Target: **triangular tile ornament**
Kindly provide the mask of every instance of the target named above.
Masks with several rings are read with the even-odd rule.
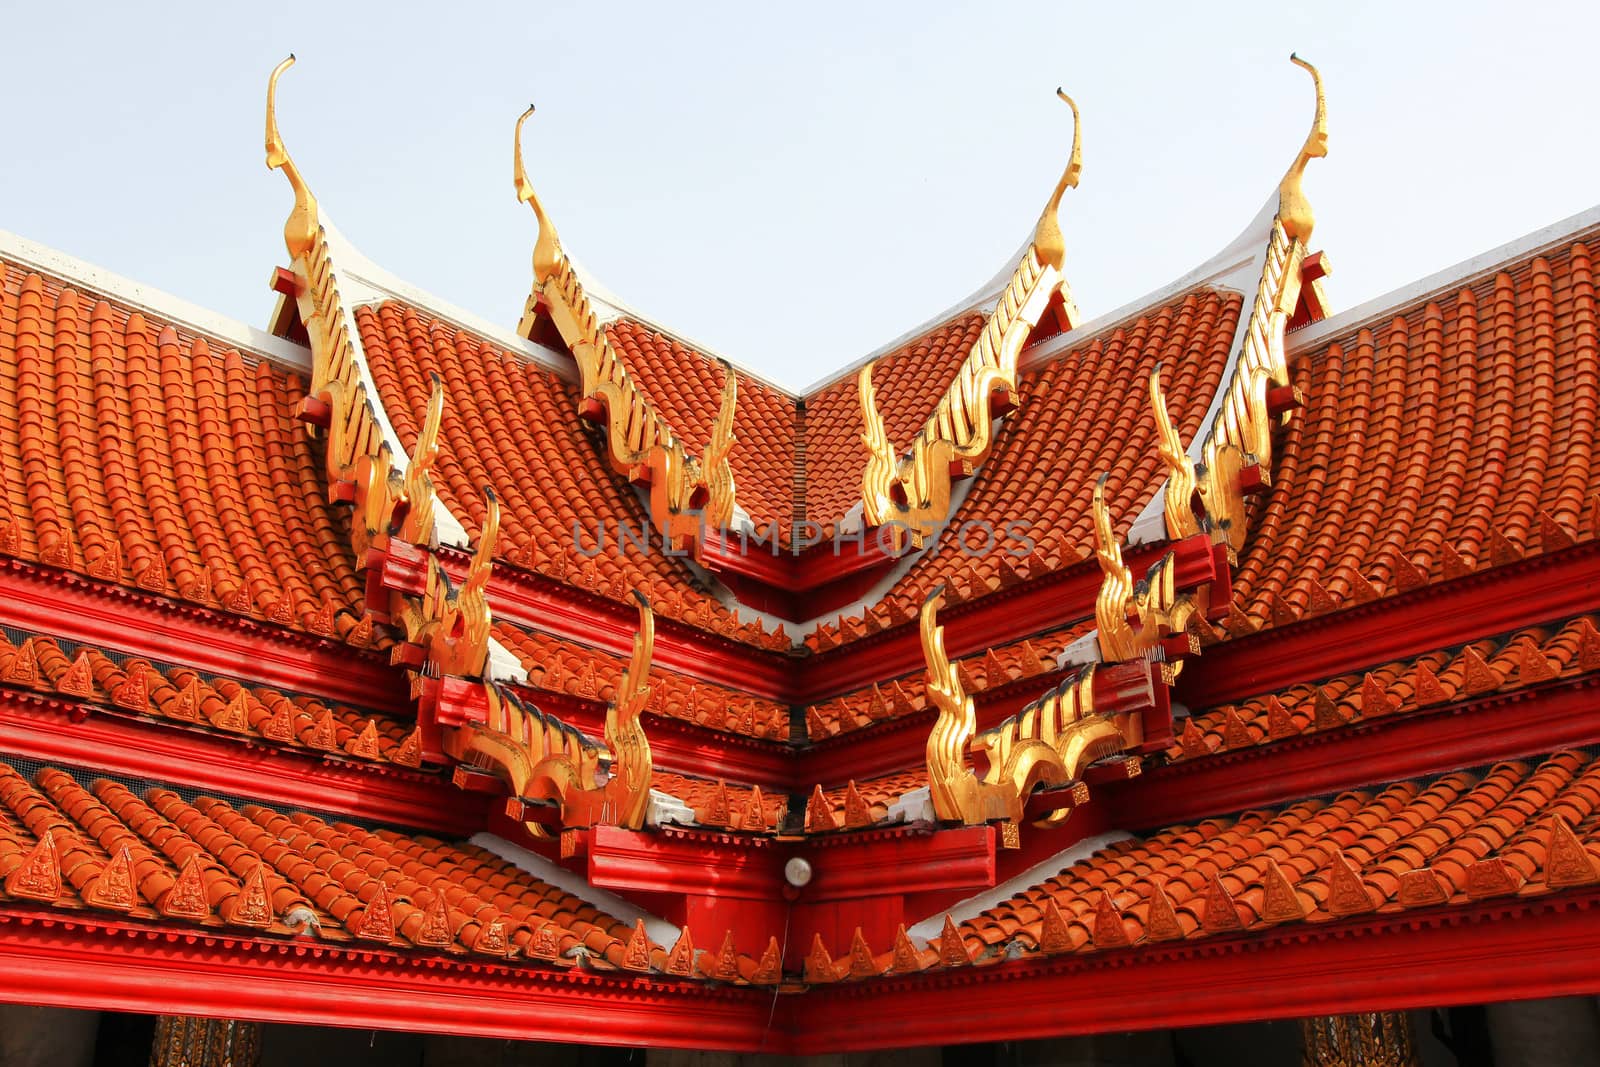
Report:
[[[1462,650],[1461,658],[1464,668],[1464,686],[1467,693],[1473,696],[1484,695],[1498,690],[1504,683],[1502,676],[1486,662],[1482,655],[1473,647],[1469,645]]]
[[[0,522],[0,555],[15,556],[20,542],[20,527],[15,520]]]
[[[326,601],[307,618],[307,627],[311,632],[320,636],[331,636],[334,631],[334,607],[332,601]]]
[[[291,596],[280,593],[267,608],[265,614],[267,620],[277,625],[288,626],[293,623],[295,617]]]
[[[868,978],[877,976],[878,972],[872,951],[866,942],[860,927],[854,929],[850,950],[849,975],[853,978]]]
[[[1292,625],[1299,621],[1299,616],[1285,596],[1280,594],[1270,596],[1271,612],[1271,618],[1274,626],[1281,627]]]
[[[1203,735],[1195,725],[1193,718],[1186,718],[1183,729],[1179,732],[1179,740],[1184,756],[1188,758],[1193,758],[1211,755],[1211,750]]]
[[[622,965],[625,969],[642,972],[650,970],[650,943],[643,919],[636,919],[635,926],[624,948]]]
[[[474,951],[497,956],[506,956],[509,946],[504,923],[496,920],[481,927],[472,947]]]
[[[1514,894],[1523,886],[1524,879],[1520,872],[1510,866],[1500,857],[1492,857],[1472,864],[1466,869],[1465,888],[1467,895],[1474,900]]]
[[[972,959],[964,940],[952,917],[947,913],[944,919],[939,948],[940,964],[945,968],[972,964]]]
[[[831,730],[815,704],[806,709],[807,738],[814,741],[823,739],[831,735]]]
[[[738,958],[732,930],[726,932],[712,969],[708,976],[719,981],[736,981],[740,976]]]
[[[873,820],[870,808],[860,793],[854,780],[850,780],[847,786],[844,809],[845,813],[845,824],[848,828],[855,829],[870,825]]]
[[[38,840],[21,865],[8,875],[4,884],[5,893],[13,897],[54,903],[61,896],[62,888],[60,867],[53,831],[46,831]]]
[[[1402,907],[1422,907],[1442,905],[1448,902],[1449,894],[1443,882],[1431,868],[1420,868],[1404,872],[1399,876],[1396,897]]]
[[[1369,719],[1391,715],[1398,711],[1398,704],[1387,692],[1385,688],[1371,672],[1364,676],[1362,691],[1362,719]]]
[[[1351,580],[1351,593],[1350,598],[1354,604],[1360,605],[1371,603],[1379,599],[1381,595],[1379,591],[1366,576],[1357,571]]]
[[[1255,740],[1234,706],[1228,706],[1225,713],[1223,735],[1226,749],[1231,751],[1254,746]]]
[[[178,698],[169,703],[166,713],[168,718],[179,722],[199,723],[203,703],[203,697],[198,676],[194,676],[180,691]]]
[[[560,958],[560,948],[559,929],[554,922],[546,922],[536,932],[530,954],[533,958],[548,961],[554,961]]]
[[[224,917],[231,924],[260,928],[268,927],[273,922],[273,914],[264,879],[265,864],[258,862],[241,885],[241,890]]]
[[[1447,542],[1441,548],[1441,558],[1443,574],[1446,580],[1454,580],[1468,576],[1473,573],[1473,567],[1459,552],[1454,545]]]
[[[374,628],[371,616],[363,616],[346,636],[346,642],[361,647],[369,647],[373,641]]]
[[[1030,641],[1024,640],[1021,647],[1021,665],[1025,677],[1033,677],[1041,674],[1050,673],[1054,670],[1054,664],[1047,664]]]
[[[193,853],[183,867],[178,878],[161,902],[160,911],[165,917],[201,921],[210,917],[212,913],[205,891],[198,853]]]
[[[260,732],[265,739],[280,743],[290,743],[294,738],[294,730],[291,709],[287,701],[282,701],[278,706],[272,717],[262,724]]]
[[[1413,678],[1414,693],[1417,704],[1422,707],[1428,707],[1446,703],[1450,700],[1450,696],[1432,669],[1425,663],[1418,663]]]
[[[1396,556],[1392,571],[1394,584],[1399,591],[1406,592],[1419,588],[1427,584],[1427,577],[1407,555],[1401,553]]]
[[[1338,606],[1326,588],[1317,579],[1313,578],[1308,583],[1308,602],[1307,613],[1313,615],[1319,615],[1335,610]]]
[[[804,963],[804,978],[807,983],[816,984],[831,982],[836,980],[833,961],[822,939],[821,934],[817,932],[814,936],[812,948]]]
[[[1277,696],[1273,695],[1268,698],[1267,707],[1268,737],[1272,740],[1281,740],[1296,736],[1300,733],[1293,718]]]
[[[899,923],[895,935],[890,973],[897,974],[913,973],[921,969],[917,952],[908,935],[905,924]]]
[[[445,898],[442,893],[434,892],[424,910],[422,925],[416,938],[417,943],[426,947],[441,948],[447,947],[453,943],[454,937],[450,924]]]
[[[1342,917],[1370,912],[1376,909],[1377,905],[1358,873],[1341,852],[1335,851],[1323,876],[1328,886],[1328,894],[1324,905],[1327,911],[1337,917]]]
[[[1579,643],[1576,658],[1577,667],[1580,672],[1588,673],[1600,670],[1600,632],[1589,618],[1585,618],[1579,621]]]
[[[705,817],[707,826],[728,827],[731,821],[730,804],[726,783],[719,779],[712,793],[712,798]]]
[[[61,694],[82,698],[86,698],[92,695],[94,688],[94,678],[88,650],[81,650],[69,668],[57,679],[55,687]]]
[[[314,719],[312,737],[310,741],[311,747],[325,751],[338,751],[337,732],[331,709],[325,709]]]
[[[381,879],[377,879],[372,897],[361,914],[359,922],[354,932],[360,939],[385,943],[393,941],[395,932],[391,905],[385,884]]]
[[[772,935],[751,979],[753,984],[767,986],[775,985],[782,979],[782,969],[781,948],[776,937]]]
[[[135,577],[136,584],[141,588],[152,592],[165,592],[167,588],[167,574],[162,557],[158,554],[152,554],[148,563],[139,571]]]
[[[123,845],[102,869],[101,873],[89,886],[85,893],[85,900],[92,906],[119,911],[129,911],[139,902],[135,887],[136,877],[129,848]]]
[[[819,784],[814,787],[807,806],[805,825],[807,832],[822,833],[838,829],[834,818],[832,806],[828,801]]]
[[[1092,937],[1095,948],[1108,948],[1125,947],[1131,944],[1123,918],[1109,892],[1102,890],[1097,901]]]
[[[1318,731],[1337,729],[1346,726],[1348,722],[1321,686],[1315,686],[1313,694],[1313,724]]]
[[[26,639],[21,642],[3,674],[0,674],[0,680],[17,685],[35,686],[39,683],[40,677],[37,662],[37,653],[32,639]]]
[[[1203,926],[1207,932],[1215,933],[1235,931],[1243,928],[1234,900],[1220,880],[1220,876],[1214,873],[1209,880],[1205,902]]]
[[[1557,520],[1547,511],[1540,509],[1540,543],[1542,552],[1560,551],[1575,546],[1576,538]]]
[[[1498,567],[1510,565],[1520,561],[1523,557],[1523,553],[1510,542],[1499,528],[1491,528],[1489,538],[1489,552],[1492,565]]]
[[[695,952],[690,929],[686,926],[681,929],[669,955],[665,970],[667,974],[680,977],[692,977],[695,965]]]
[[[1565,819],[1558,815],[1552,815],[1547,823],[1546,854],[1543,871],[1545,884],[1553,889],[1593,884],[1600,881],[1600,866],[1575,833]]]
[[[401,766],[416,768],[421,766],[421,742],[420,727],[416,727],[407,736],[405,740],[390,757],[391,762]]]
[[[740,828],[747,830],[764,831],[769,828],[765,811],[765,803],[760,787],[757,785],[752,787],[752,791],[741,815]]]
[[[1046,898],[1043,908],[1038,945],[1040,951],[1046,954],[1059,954],[1071,951],[1072,945],[1070,931],[1064,916],[1053,898]]]
[[[1306,915],[1305,906],[1282,870],[1274,860],[1268,857],[1262,877],[1263,903],[1261,914],[1264,920],[1275,923],[1302,920]]]
[[[245,688],[241,686],[234,695],[215,716],[213,723],[217,728],[238,733],[248,732],[249,720],[249,695]]]
[[[1524,685],[1534,685],[1553,680],[1557,677],[1557,672],[1546,657],[1536,640],[1529,638],[1523,642],[1518,667],[1519,681]]]
[[[1184,938],[1184,932],[1177,918],[1175,909],[1161,882],[1152,879],[1150,883],[1151,889],[1148,905],[1146,928],[1148,938],[1157,941],[1179,940]]]
[[[115,687],[111,694],[113,704],[122,708],[142,713],[149,710],[148,686],[145,665],[134,663],[128,666],[124,681]]]
[[[369,760],[377,760],[380,754],[379,737],[375,721],[370,718],[359,735],[347,743],[347,751],[357,758]]]

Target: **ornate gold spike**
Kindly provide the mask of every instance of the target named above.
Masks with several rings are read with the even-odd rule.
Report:
[[[953,477],[973,471],[986,459],[994,443],[996,418],[1017,406],[1016,367],[1019,353],[1055,300],[1063,325],[1070,325],[1076,313],[1060,265],[1065,254],[1056,214],[1063,191],[1076,185],[1081,168],[1080,142],[1075,124],[1073,155],[1037,226],[1035,234],[971,351],[904,456],[896,459],[877,411],[869,366],[858,375],[864,435],[870,458],[863,475],[862,496],[865,521],[873,525],[891,525],[897,547],[907,538],[919,546],[926,534],[949,514]],[[1062,98],[1078,113],[1069,97]]]
[[[1326,157],[1328,150],[1327,139],[1326,98],[1320,74],[1316,67],[1292,53],[1290,61],[1309,72],[1314,82],[1316,99],[1315,115],[1311,129],[1302,148],[1280,184],[1279,218],[1288,236],[1303,243],[1309,242],[1315,219],[1309,200],[1303,195],[1302,180],[1310,159]]]
[[[605,738],[612,755],[612,774],[605,791],[612,804],[617,824],[635,829],[643,825],[648,805],[652,766],[651,747],[639,721],[651,691],[646,683],[653,655],[654,619],[650,603],[643,593],[634,591],[639,614],[639,629],[636,634],[631,659],[619,683],[615,700],[609,705],[605,723]]]
[[[291,256],[297,258],[309,252],[319,230],[317,202],[285,147],[278,129],[275,110],[276,87],[281,74],[295,64],[295,56],[291,53],[270,74],[267,98],[265,146],[267,166],[271,169],[282,169],[295,195],[295,205],[286,223],[284,233],[286,246]]]
[[[1047,203],[1037,225],[1033,242],[1035,254],[1041,263],[1051,265],[1058,271],[1064,270],[1064,239],[1059,224],[1058,212],[1065,189],[1078,187],[1082,166],[1081,135],[1081,118],[1077,104],[1059,87],[1055,93],[1072,110],[1074,127],[1072,146],[1068,164]]]
[[[1094,705],[1094,667],[1088,666],[998,726],[975,737],[976,711],[944,649],[943,630],[937,623],[937,612],[942,603],[942,589],[936,589],[922,605],[921,626],[929,698],[940,712],[927,740],[926,753],[931,797],[940,819],[973,824],[999,819],[1021,822],[1028,797],[1037,787],[1055,788],[1076,780],[1087,764],[1128,747],[1130,741],[1114,716],[1096,713]],[[980,780],[967,765],[967,752],[983,752],[988,769]],[[1070,807],[1053,811],[1038,821],[1045,825],[1060,823],[1070,814]]]
[[[431,674],[481,677],[487,664],[492,617],[486,591],[493,567],[493,554],[500,524],[500,508],[493,490],[485,487],[485,519],[476,551],[460,587],[454,587],[437,556],[430,556],[428,582],[421,603],[405,603],[396,615],[409,641],[425,646]]]
[[[1169,539],[1177,541],[1199,533],[1199,526],[1192,504],[1197,484],[1195,467],[1170,419],[1162,387],[1162,365],[1158,363],[1152,370],[1149,379],[1150,398],[1157,431],[1159,453],[1169,473],[1164,492],[1164,518]]]
[[[426,414],[414,445],[404,478],[403,500],[405,511],[400,533],[404,540],[425,547],[430,547],[434,534],[434,491],[431,473],[439,453],[438,436],[441,428],[444,404],[444,385],[438,374],[431,374],[432,389]]]
[[[1092,497],[1092,511],[1096,546],[1095,555],[1104,576],[1096,600],[1097,633],[1102,659],[1108,662],[1118,662],[1133,658],[1139,651],[1128,615],[1135,588],[1133,577],[1122,558],[1120,542],[1115,535],[1105,497],[1108,475],[1103,472],[1097,480]]]
[[[735,482],[729,458],[735,441],[735,415],[737,400],[737,375],[727,360],[720,360],[723,370],[723,387],[718,413],[696,476],[690,479],[691,483],[703,485],[705,499],[700,504],[706,523],[712,528],[725,528],[732,522],[735,499]]]
[[[519,202],[528,203],[534,212],[539,228],[533,256],[533,268],[536,281],[542,283],[547,280],[557,271],[564,256],[556,229],[546,213],[526,173],[521,140],[523,126],[536,109],[532,103],[517,120],[514,135],[514,184]]]

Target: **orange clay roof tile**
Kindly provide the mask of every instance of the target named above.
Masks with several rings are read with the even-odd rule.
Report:
[[[144,316],[41,275],[0,263],[0,449],[8,458],[0,493],[0,539],[12,554],[157,594],[173,596],[321,634],[340,636],[355,628],[363,612],[361,587],[349,553],[345,511],[328,506],[313,445],[292,415],[305,387],[295,375]]]
[[[1586,527],[1600,457],[1592,446],[1600,407],[1600,370],[1591,251],[1579,242],[1437,298],[1292,359],[1291,376],[1309,399],[1283,433],[1274,472],[1275,490],[1252,505],[1251,535],[1235,576],[1235,594],[1255,629],[1311,614],[1321,592],[1336,604],[1356,603],[1362,581],[1369,581],[1385,595],[1480,568],[1563,546]]]
[[[7,764],[0,767],[0,908],[47,905],[120,912],[138,920],[179,923],[192,928],[237,928],[236,936],[310,935],[336,946],[378,941],[394,948],[553,961],[566,965],[581,951],[597,969],[622,969],[634,928],[475,845],[335,822],[304,812],[289,813],[202,796],[188,802],[170,789],[150,788],[139,794],[120,782],[100,778],[89,784],[62,769],[44,768],[31,781]],[[635,946],[648,970],[665,971],[669,948],[646,941]],[[30,877],[44,836],[49,834],[55,881]],[[753,975],[756,961],[740,957],[740,974]]]

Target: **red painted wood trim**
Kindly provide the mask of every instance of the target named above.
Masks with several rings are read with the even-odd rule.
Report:
[[[1257,933],[976,968],[812,989],[803,1000],[784,1001],[793,1053],[802,1054],[1183,1027],[1343,1013],[1459,1005],[1595,993],[1600,987],[1595,961],[1600,948],[1600,890],[1538,898],[1394,913],[1360,922],[1296,923]]]
[[[0,913],[0,1000],[39,1005],[148,1013],[176,1013],[259,1021],[605,1045],[751,1050],[762,1047],[772,1003],[771,991],[527,965],[497,965],[493,961],[367,950],[349,951],[306,939],[272,941],[219,934],[211,936],[108,922],[90,911],[78,915]]]
[[[996,868],[996,830],[988,825],[941,830],[912,829],[809,839],[804,854],[813,866],[814,880],[799,893],[799,901],[808,904],[953,889],[978,890],[994,885]]]
[[[0,564],[0,621],[19,628],[161,661],[181,664],[206,672],[391,714],[410,714],[404,676],[390,669],[382,655],[214,611],[12,560]]]
[[[330,812],[454,836],[470,836],[484,825],[486,798],[457,790],[449,780],[393,766],[371,766],[317,758],[260,743],[216,737],[160,723],[113,716],[37,694],[0,690],[0,752],[53,764],[154,781],[311,810]],[[74,724],[70,714],[90,710],[89,718]]]
[[[1123,826],[1145,828],[1195,821],[1213,815],[1290,802],[1301,798],[1525,756],[1541,755],[1566,747],[1600,743],[1600,719],[1593,712],[1600,695],[1600,676],[1590,676],[1436,709],[1427,709],[1356,723],[1348,727],[1148,769],[1138,778],[1101,787],[1096,798],[1115,808]]]
[[[727,847],[712,835],[684,835],[634,832],[611,826],[596,826],[588,835],[588,881],[594,886],[626,892],[740,898],[767,902],[781,897],[782,867],[789,853],[767,837],[740,843],[744,847]]]
[[[1330,678],[1381,662],[1417,655],[1472,639],[1590,611],[1600,602],[1600,540],[1591,540],[1565,550],[1537,555],[1519,562],[1421,588],[1210,646],[1188,663],[1175,688],[1174,698],[1191,707],[1210,707],[1314,679]]]

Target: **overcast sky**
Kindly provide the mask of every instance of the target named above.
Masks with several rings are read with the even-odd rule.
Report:
[[[1319,64],[1328,87],[1331,154],[1307,178],[1336,307],[1348,307],[1600,202],[1593,51],[1600,22],[1595,4],[1121,4],[1027,3],[1008,8],[867,3],[741,4],[390,4],[368,8],[276,2],[135,8],[1,3],[0,227],[259,326],[267,321],[269,269],[285,260],[280,227],[292,200],[284,178],[263,168],[263,101],[269,69],[291,49],[301,60],[280,85],[280,128],[324,208],[364,254],[413,284],[494,321],[515,326],[529,285],[534,219],[511,190],[511,127],[530,99],[540,107],[525,134],[529,170],[572,255],[635,309],[786,385],[800,387],[932,317],[1008,265],[1062,169],[1070,139],[1069,112],[1052,94],[1058,83],[1077,98],[1085,118],[1085,176],[1062,208],[1068,275],[1085,316],[1110,310],[1168,282],[1225,246],[1266,200],[1303,139],[1313,110],[1309,79],[1286,61],[1292,48]]]

